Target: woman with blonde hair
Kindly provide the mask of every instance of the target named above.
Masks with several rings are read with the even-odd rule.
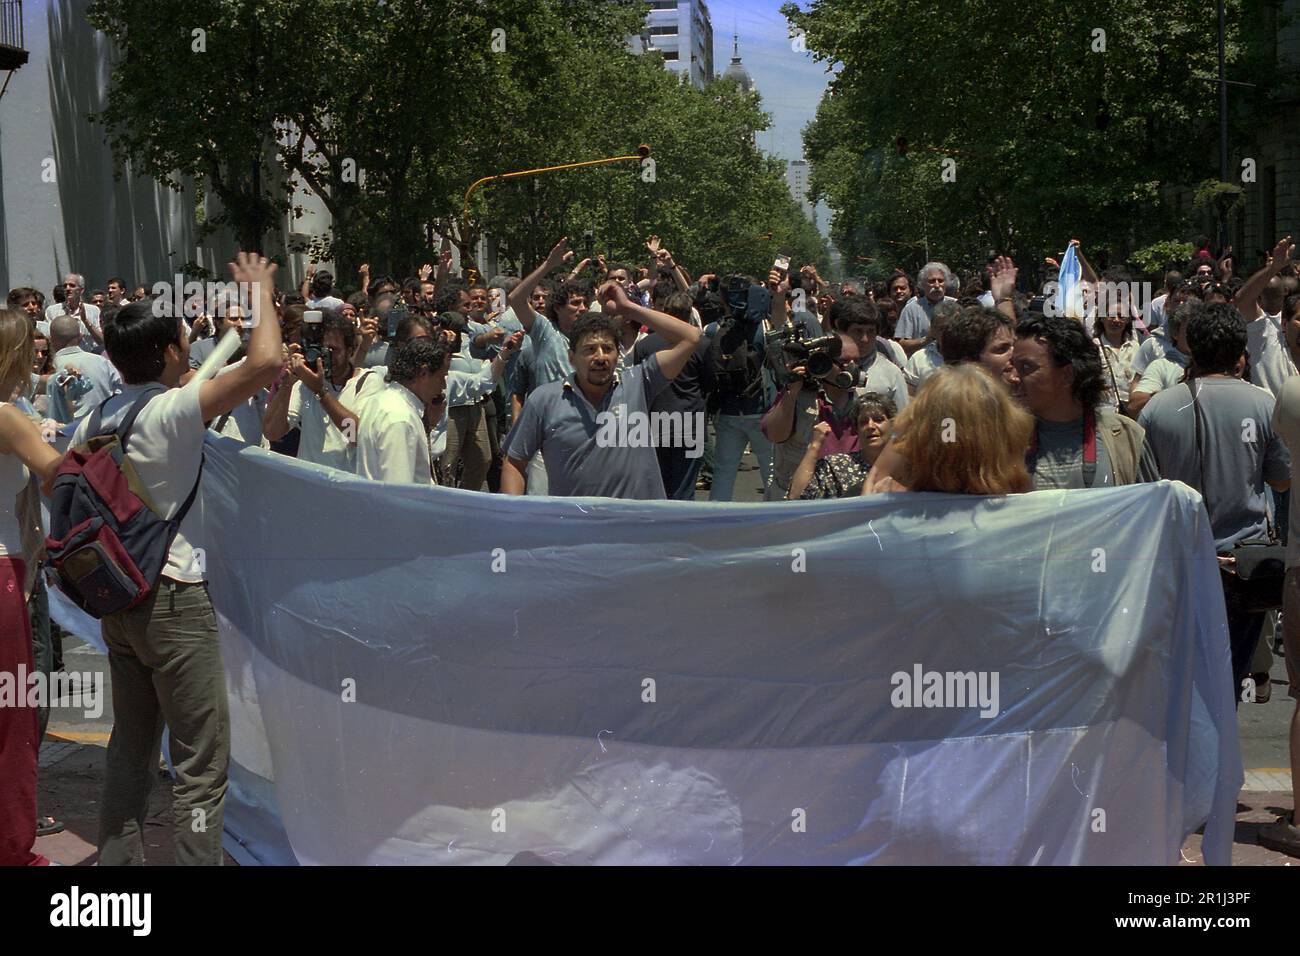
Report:
[[[62,456],[42,439],[40,431],[31,418],[8,400],[0,403],[0,673],[31,675],[34,671],[32,634],[25,601],[35,582],[36,566],[43,541],[36,484],[52,481]],[[0,707],[0,838],[0,866],[49,864],[47,859],[33,852],[36,826],[36,789],[38,734],[38,708],[27,706],[27,683],[20,684],[14,705]],[[22,312],[0,307],[0,395],[9,398],[26,387],[35,357],[32,326]]]
[[[924,383],[913,400],[895,421],[893,443],[882,453],[863,488],[863,493],[903,490],[985,495],[1000,495],[1027,492],[1033,487],[1024,459],[1033,433],[1034,418],[1011,398],[1004,384],[978,365],[965,363],[941,368]]]

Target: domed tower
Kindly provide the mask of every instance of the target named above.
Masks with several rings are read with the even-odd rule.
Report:
[[[738,49],[738,35],[733,35],[733,55],[729,64],[723,74],[723,79],[734,79],[744,92],[752,92],[755,87],[754,81],[747,69],[743,66]]]

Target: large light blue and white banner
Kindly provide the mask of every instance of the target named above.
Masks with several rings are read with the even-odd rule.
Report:
[[[230,681],[233,757],[227,828],[244,860],[339,864],[505,864],[524,852],[555,863],[756,864],[1176,864],[1183,839],[1208,820],[1203,847],[1209,863],[1228,863],[1237,793],[1242,783],[1222,596],[1206,517],[1197,494],[1177,483],[994,499],[912,494],[828,502],[724,504],[503,497],[369,482],[210,438],[202,499],[208,569]]]

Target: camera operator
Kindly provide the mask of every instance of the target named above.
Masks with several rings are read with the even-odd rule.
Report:
[[[802,345],[808,357],[786,369],[787,383],[762,419],[762,432],[774,445],[773,478],[765,493],[765,500],[783,500],[788,497],[791,481],[813,436],[815,426],[820,422],[828,423],[831,432],[822,441],[822,455],[857,452],[859,439],[857,424],[851,412],[857,379],[856,366],[859,356],[857,344],[846,334],[840,333],[836,338],[814,339]]]
[[[350,406],[355,405],[357,385],[365,371],[353,365],[351,357],[356,347],[356,327],[336,310],[324,312],[319,322],[311,322],[312,311],[304,313],[304,354],[290,354],[287,371],[297,380],[291,388],[280,388],[266,410],[262,434],[270,441],[276,441],[294,428],[300,429],[298,459],[352,471],[352,449],[357,432],[357,418]]]
[[[751,447],[758,462],[764,490],[771,480],[773,447],[761,429],[762,413],[766,404],[763,368],[769,319],[776,299],[767,288],[757,285],[747,276],[733,275],[720,287],[725,290],[721,300],[724,312],[712,331],[705,329],[711,340],[707,359],[714,383],[709,409],[717,411],[711,501],[731,501],[746,443]],[[708,322],[705,308],[701,308],[702,318]]]
[[[879,314],[875,304],[864,296],[850,296],[835,303],[830,309],[829,324],[833,332],[842,333],[855,343],[858,353],[859,381],[855,384],[868,390],[890,396],[898,413],[905,408],[910,398],[906,378],[887,350],[886,341],[879,336]]]

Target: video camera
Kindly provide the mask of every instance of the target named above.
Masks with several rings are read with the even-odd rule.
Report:
[[[806,385],[814,385],[832,372],[842,349],[842,342],[837,334],[811,338],[803,326],[787,322],[786,326],[765,334],[765,351],[776,382],[780,388],[786,388],[798,377],[793,370],[802,365],[805,371],[801,378]],[[855,382],[853,373],[842,369],[830,382],[841,388],[852,388]]]
[[[323,344],[323,312],[319,310],[306,310],[303,315],[302,337],[303,341],[303,355],[306,366],[314,372],[318,360],[320,361],[327,381],[332,378],[332,352]]]
[[[746,276],[737,274],[727,277],[724,294],[724,298],[733,316],[743,317],[746,311],[749,296],[750,282]]]

